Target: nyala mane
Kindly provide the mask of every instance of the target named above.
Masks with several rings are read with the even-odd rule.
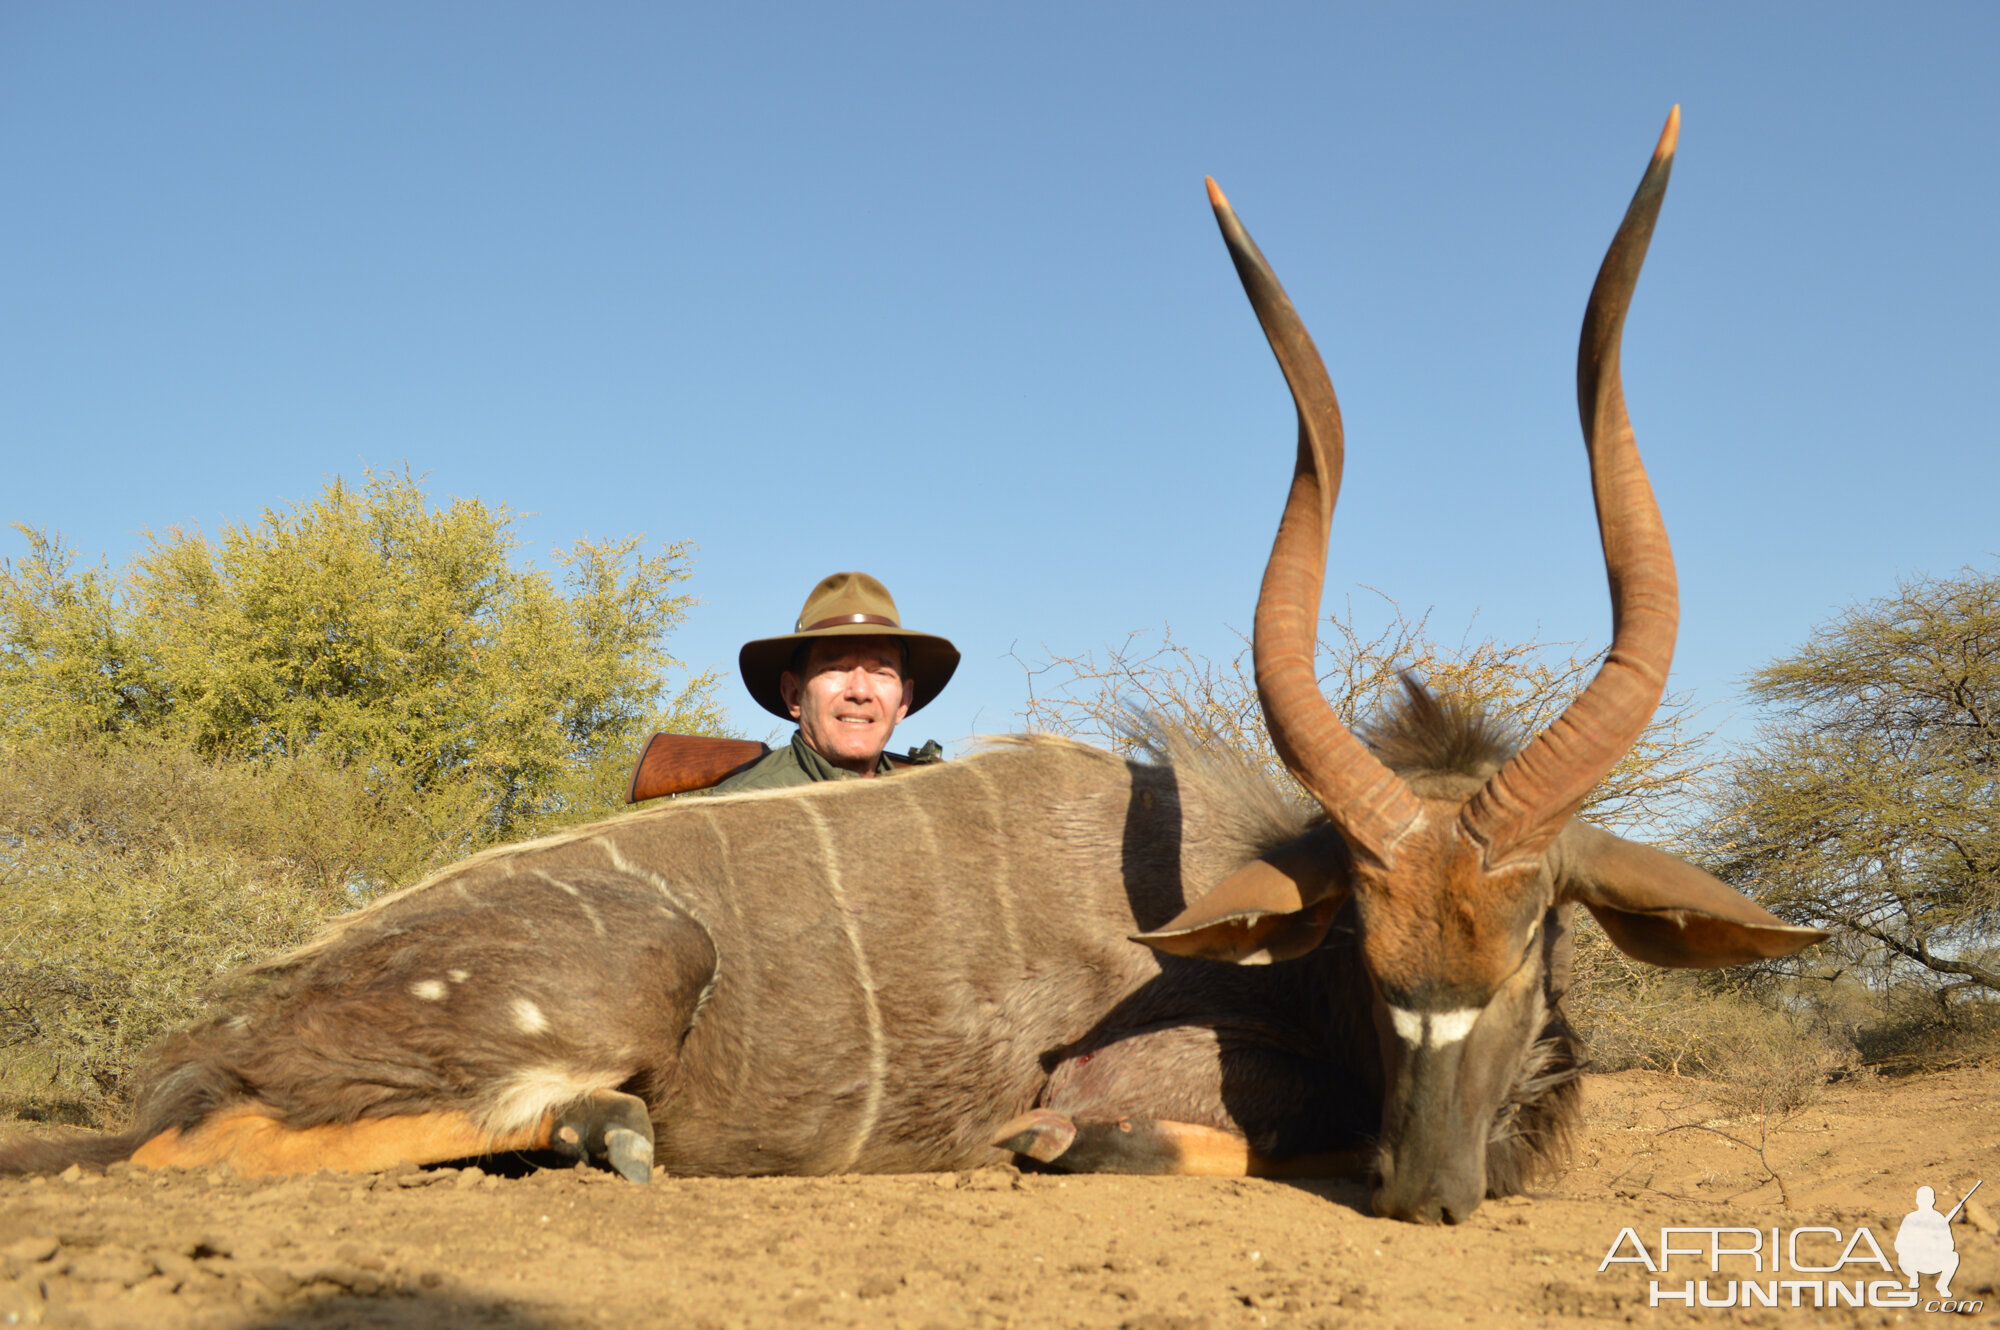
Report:
[[[1379,714],[1356,728],[1360,737],[1386,766],[1403,776],[1420,775],[1461,776],[1483,779],[1519,750],[1523,738],[1508,720],[1490,715],[1478,700],[1451,694],[1436,695],[1410,673],[1402,674],[1402,691]]]

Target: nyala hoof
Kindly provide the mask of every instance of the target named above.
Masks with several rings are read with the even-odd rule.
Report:
[[[1019,1117],[1003,1127],[995,1145],[1061,1170],[1077,1173],[1220,1176],[1290,1176],[1294,1165],[1289,1161],[1273,1161],[1252,1153],[1244,1136],[1214,1128],[1165,1120],[1129,1117],[1080,1121],[1057,1111],[1041,1109]],[[1319,1176],[1313,1166],[1322,1160],[1318,1155],[1300,1162],[1306,1168],[1298,1176]]]
[[[1077,1136],[1078,1126],[1066,1115],[1045,1109],[1037,1109],[1011,1121],[1000,1130],[995,1146],[1045,1163],[1053,1163],[1070,1149]]]
[[[558,1112],[552,1126],[549,1148],[568,1159],[606,1166],[630,1181],[642,1185],[650,1183],[654,1152],[653,1128],[644,1103],[636,1097],[615,1091],[596,1092]]]

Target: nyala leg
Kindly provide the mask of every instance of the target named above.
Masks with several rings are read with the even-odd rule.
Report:
[[[1135,1032],[1106,1032],[1101,1041],[1075,1052],[1054,1067],[1039,1108],[1009,1123],[995,1134],[1000,1147],[1067,1171],[1222,1176],[1329,1176],[1355,1172],[1367,1128],[1347,1100],[1350,1096],[1330,1065],[1277,1046],[1253,1025],[1233,1026],[1226,1032],[1208,1026],[1169,1024]]]
[[[170,1129],[143,1143],[131,1158],[140,1167],[201,1167],[225,1162],[244,1176],[301,1173],[328,1169],[357,1172],[385,1170],[404,1163],[427,1164],[507,1152],[550,1148],[549,1121],[545,1119],[508,1132],[487,1131],[458,1110],[403,1114],[301,1128],[286,1126],[269,1107],[249,1101],[219,1112],[188,1130]]]
[[[1113,1121],[1079,1122],[1053,1110],[1040,1109],[1008,1124],[995,1144],[1054,1167],[1073,1172],[1218,1176],[1248,1176],[1251,1153],[1247,1140],[1239,1135],[1211,1128],[1162,1120],[1123,1118]]]
[[[1277,1159],[1254,1150],[1244,1136],[1227,1130],[1166,1120],[1128,1117],[1110,1121],[1079,1121],[1048,1109],[1038,1109],[1005,1125],[995,1145],[1068,1172],[1233,1177],[1318,1177],[1351,1176],[1364,1165],[1363,1150],[1321,1152]]]
[[[650,1183],[654,1154],[654,1131],[644,1102],[634,1096],[611,1090],[590,1094],[555,1112],[548,1146],[557,1153],[576,1161],[588,1161],[610,1168],[636,1184]]]

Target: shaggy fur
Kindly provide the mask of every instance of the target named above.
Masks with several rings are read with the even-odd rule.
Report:
[[[1149,725],[1136,763],[1055,738],[1009,739],[983,755],[888,781],[844,783],[660,806],[475,857],[338,921],[299,950],[256,967],[217,1017],[168,1040],[151,1060],[127,1134],[0,1147],[0,1171],[108,1163],[168,1128],[192,1129],[217,1111],[252,1101],[295,1127],[455,1108],[499,1130],[547,1109],[563,1094],[594,1086],[636,1094],[652,1107],[662,1164],[683,1173],[931,1169],[992,1161],[995,1127],[1037,1103],[1095,1119],[1138,1114],[1238,1131],[1276,1157],[1354,1146],[1377,1128],[1381,1075],[1370,991],[1350,909],[1315,954],[1287,965],[1240,968],[1159,956],[1125,939],[1163,923],[1220,878],[1322,822],[1234,753],[1217,752],[1169,725]],[[1551,1021],[1492,1128],[1492,1190],[1500,1195],[1557,1161],[1574,1106],[1574,1051],[1552,1007]],[[1479,718],[1413,689],[1406,707],[1371,733],[1386,751],[1447,758],[1457,778],[1500,753]],[[546,1028],[523,1028],[523,1000]]]
[[[1489,1197],[1514,1194],[1565,1166],[1581,1114],[1580,1078],[1584,1062],[1583,1050],[1566,1018],[1561,1001],[1569,983],[1570,906],[1557,905],[1544,921],[1543,952],[1546,1022],[1516,1071],[1511,1089],[1492,1123],[1486,1159]],[[1412,675],[1402,676],[1403,689],[1384,712],[1357,730],[1374,753],[1421,796],[1457,799],[1482,784],[1521,748],[1526,739],[1510,720],[1492,715],[1474,699],[1432,693]]]
[[[1391,698],[1387,711],[1360,726],[1357,733],[1382,762],[1414,786],[1452,777],[1482,783],[1523,745],[1524,739],[1510,721],[1492,716],[1477,701],[1452,695],[1435,696],[1414,675],[1402,675],[1402,693]]]
[[[1560,1005],[1569,980],[1569,906],[1557,906],[1545,921],[1543,954],[1546,1021],[1513,1075],[1512,1086],[1491,1123],[1487,1148],[1488,1196],[1515,1194],[1564,1167],[1581,1112],[1579,1079],[1585,1057]],[[1421,796],[1457,799],[1474,790],[1519,749],[1524,739],[1516,727],[1466,697],[1434,694],[1412,676],[1404,675],[1402,692],[1357,731],[1375,754]],[[1189,731],[1155,715],[1128,719],[1126,735],[1148,760],[1175,770],[1184,788],[1205,791],[1204,804],[1220,825],[1234,824],[1239,843],[1281,844],[1326,821],[1323,810],[1299,806],[1239,752],[1207,744]],[[1358,953],[1357,921],[1351,908],[1343,912],[1322,948],[1321,961],[1339,976],[1328,984],[1347,993],[1336,1039],[1354,1048],[1375,1048],[1368,1013],[1375,998]],[[1169,1079],[1184,1084],[1221,1056],[1219,1039],[1188,1041],[1183,1032],[1173,1053],[1158,1059],[1183,1063]],[[1332,1112],[1345,1124],[1366,1121],[1365,1134],[1375,1131],[1380,1089],[1375,1102],[1358,1106],[1352,1090]],[[1066,1099],[1059,1086],[1050,1106],[1063,1107]]]
[[[998,1159],[990,1133],[1036,1100],[1048,1079],[1040,1054],[1075,1042],[1131,998],[1180,1015],[1235,1012],[1258,1030],[1279,1028],[1298,980],[1159,959],[1126,939],[1171,918],[1197,890],[1296,832],[1301,816],[1266,788],[1131,762],[1061,740],[1039,739],[893,779],[677,803],[480,855],[339,921],[298,951],[260,966],[216,1018],[168,1041],[153,1059],[126,1136],[0,1154],[10,1171],[116,1156],[164,1129],[193,1127],[223,1108],[252,1102],[292,1127],[454,1109],[496,1130],[516,1127],[582,1088],[611,1088],[638,1095],[654,1108],[662,1162],[679,1171],[729,1173],[956,1167]],[[542,1024],[523,1029],[519,1002],[532,1001]],[[1210,1104],[1207,1118],[1227,1126],[1226,1105]]]

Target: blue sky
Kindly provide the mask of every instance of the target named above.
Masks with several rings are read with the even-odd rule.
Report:
[[[149,527],[220,525],[314,493],[326,478],[408,463],[433,489],[524,509],[531,554],[587,534],[695,540],[697,612],[673,645],[692,665],[729,665],[741,640],[784,630],[817,576],[862,567],[889,583],[911,625],[953,636],[967,657],[957,683],[903,733],[946,740],[1014,728],[1027,685],[1010,653],[1079,652],[1159,627],[1218,657],[1246,627],[1291,463],[1292,410],[1204,205],[1202,175],[1219,178],[1313,329],[1345,404],[1350,456],[1329,566],[1328,607],[1370,585],[1456,634],[1603,640],[1609,617],[1574,406],[1574,340],[1592,275],[1671,104],[1685,107],[1680,161],[1625,339],[1626,389],[1680,562],[1684,621],[1674,680],[1727,720],[1743,677],[1847,602],[1889,592],[1900,575],[1991,565],[2000,546],[1992,395],[1999,376],[2000,6],[1796,5],[423,5],[6,5],[0,18],[0,513],[121,564]],[[723,693],[739,725],[762,736],[771,724],[733,681]]]

